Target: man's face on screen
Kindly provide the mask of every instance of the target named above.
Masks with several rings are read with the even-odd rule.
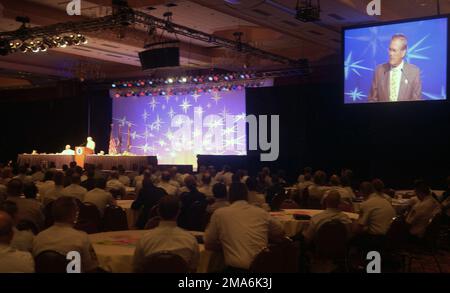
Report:
[[[401,40],[397,39],[392,39],[389,48],[389,61],[390,65],[395,67],[396,66],[400,65],[402,61],[406,54],[406,50],[403,49],[403,43]]]

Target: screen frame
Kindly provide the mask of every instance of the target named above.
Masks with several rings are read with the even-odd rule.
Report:
[[[449,74],[450,72],[449,67],[450,63],[449,59],[450,55],[449,53],[450,45],[450,14],[443,14],[441,15],[430,16],[424,17],[403,19],[399,20],[391,21],[373,22],[344,26],[341,29],[341,61],[342,65],[341,76],[341,98],[342,104],[347,105],[359,105],[357,106],[366,105],[394,105],[413,104],[426,102],[439,103],[450,103],[449,94]],[[345,77],[344,73],[345,69],[345,35],[346,31],[355,29],[375,27],[397,24],[419,21],[428,20],[433,20],[435,19],[447,19],[447,55],[446,78],[446,99],[444,100],[411,101],[391,102],[381,102],[349,103],[345,103]]]

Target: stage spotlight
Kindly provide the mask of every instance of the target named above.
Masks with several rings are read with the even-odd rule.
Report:
[[[187,78],[185,77],[183,77],[180,79],[180,83],[186,83],[187,82]]]
[[[195,77],[191,80],[193,80],[193,82],[197,83],[198,82],[198,78],[196,77]]]
[[[224,77],[224,80],[228,81],[229,79],[229,78],[226,74]]]
[[[217,75],[213,77],[214,82],[215,81],[218,81],[219,79],[219,75],[218,77]]]
[[[143,92],[143,91],[138,94],[141,96],[145,96],[146,95],[145,92]]]
[[[153,84],[153,81],[148,81],[148,84],[151,85]]]
[[[211,76],[209,76],[208,79],[209,81],[213,81],[213,77]]]
[[[165,96],[166,94],[166,92],[165,91],[161,91],[160,94],[161,96]]]
[[[243,79],[245,79],[245,75],[244,74],[240,74],[240,78]]]
[[[116,88],[116,84],[112,84],[112,88]]]
[[[117,92],[114,96],[115,98],[119,98],[120,96],[119,92],[118,94]]]

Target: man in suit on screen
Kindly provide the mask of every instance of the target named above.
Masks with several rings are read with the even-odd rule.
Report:
[[[396,34],[392,36],[389,48],[389,61],[390,62],[378,65],[375,71],[370,92],[368,99],[369,102],[388,102],[407,101],[422,100],[422,86],[420,76],[420,69],[415,65],[407,63],[404,59],[407,53],[407,39],[405,35],[401,34]]]

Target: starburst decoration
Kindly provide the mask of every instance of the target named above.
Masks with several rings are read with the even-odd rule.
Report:
[[[183,104],[179,105],[183,110],[185,114],[186,114],[190,107],[192,106],[187,99],[188,98],[185,98],[182,103]]]
[[[149,153],[147,152],[149,151],[153,148],[150,146],[146,143],[146,144],[135,147],[141,150],[145,153]]]
[[[446,98],[446,93],[445,88],[446,87],[442,86],[440,95],[436,95],[431,93],[425,92],[423,92],[423,95],[433,100],[445,100]]]
[[[138,132],[135,131],[131,133],[131,137],[134,141],[136,138],[144,138],[144,137],[136,133]]]
[[[152,99],[150,103],[149,104],[152,110],[153,111],[154,111],[157,105],[158,104],[160,103],[156,101],[155,97],[152,97]]]
[[[177,116],[173,122],[175,127],[181,126],[183,124],[184,120],[181,116]]]
[[[168,95],[164,96],[164,97],[166,101],[166,103],[168,103],[170,99],[170,97],[171,96]]]
[[[385,35],[380,35],[378,29],[378,27],[373,27],[369,29],[369,34],[365,34],[361,36],[353,37],[347,36],[346,39],[352,39],[364,42],[367,46],[364,50],[362,54],[363,55],[365,55],[368,50],[372,50],[372,56],[376,56],[377,50],[379,48],[383,48],[383,44],[387,41],[389,41],[390,37]]]
[[[242,114],[235,115],[234,123],[235,121],[235,123],[242,120],[245,120],[246,116],[246,113],[240,113]]]
[[[145,123],[150,115],[145,109],[143,115],[142,113],[142,117],[144,121]]]
[[[209,102],[206,106],[208,109],[211,108],[211,104]]]
[[[203,108],[200,106],[201,107],[196,107],[194,111],[195,114],[201,116],[204,112]]]
[[[158,144],[162,147],[164,147],[166,144],[167,143],[163,140],[161,138],[158,142]]]
[[[168,113],[169,117],[172,119],[175,114],[176,114],[173,109],[174,108],[170,107],[170,111]]]
[[[113,120],[117,121],[119,122],[119,126],[123,127],[124,125],[128,123],[126,119],[126,116],[122,117],[124,118],[118,119],[114,118]]]
[[[156,120],[152,123],[150,127],[151,127],[152,130],[157,130],[159,132],[160,129],[163,123],[164,125],[165,121],[164,123],[160,118],[158,114]]]
[[[363,97],[367,97],[367,95],[364,95],[362,91],[361,91],[356,87],[353,91],[345,93],[345,95],[347,95],[351,97],[353,101],[354,102],[360,100],[362,100]]]
[[[226,117],[229,113],[226,108],[227,107],[224,107],[221,113],[222,116],[225,120],[226,118]]]
[[[430,35],[427,35],[410,47],[409,48],[407,54],[405,58],[407,61],[409,63],[411,59],[427,60],[431,59],[429,57],[421,54],[421,52],[430,48],[431,48],[431,46],[421,47],[420,46],[428,37]]]
[[[345,79],[348,79],[350,69],[352,71],[359,76],[361,76],[361,75],[358,70],[363,70],[374,71],[370,68],[359,65],[364,60],[352,61],[352,52],[350,52],[345,61],[344,64]]]
[[[174,135],[170,130],[164,135],[168,138],[167,139],[171,141],[174,137]]]
[[[167,105],[162,104],[164,105],[161,105],[162,110],[165,110],[166,106]]]

